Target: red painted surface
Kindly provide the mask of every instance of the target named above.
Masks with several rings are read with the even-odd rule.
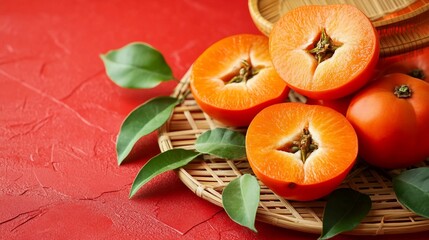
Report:
[[[127,162],[121,167],[117,167],[114,144],[121,122],[134,107],[155,96],[171,94],[175,86],[174,82],[165,83],[152,90],[124,90],[112,83],[106,76],[99,54],[121,47],[133,41],[147,42],[159,49],[172,67],[175,76],[180,79],[200,53],[212,43],[224,37],[238,33],[259,33],[249,15],[246,0],[214,0],[194,1],[190,0],[160,1],[119,0],[99,1],[73,0],[49,1],[2,0],[0,7],[0,239],[316,239],[317,236],[257,223],[258,233],[254,233],[232,222],[222,209],[197,197],[171,172],[159,176],[145,186],[132,200],[127,199],[130,185],[141,166],[159,152],[155,133],[143,138]],[[424,239],[428,232],[403,236],[385,237],[380,239]],[[341,236],[335,239],[362,239],[359,237]]]

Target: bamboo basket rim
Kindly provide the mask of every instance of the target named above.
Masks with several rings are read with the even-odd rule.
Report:
[[[417,4],[414,10],[401,14],[395,17],[385,18],[372,21],[379,34],[380,40],[380,56],[385,57],[399,54],[425,47],[429,45],[429,0],[417,0],[411,4]],[[280,9],[271,10],[268,14],[268,9],[276,8],[280,5],[280,1],[286,1],[284,0],[248,0],[248,6],[251,17],[256,26],[264,35],[269,36],[271,30],[277,18],[280,17]],[[259,5],[263,3],[263,8]]]
[[[368,235],[399,234],[425,231],[429,230],[429,219],[417,215],[411,212],[398,202],[392,188],[391,181],[384,176],[370,168],[356,167],[349,175],[340,187],[348,187],[370,195],[372,202],[372,208],[366,218],[353,230],[345,233],[355,235]],[[225,126],[213,120],[199,108],[189,91],[189,77],[191,69],[189,69],[179,83],[172,95],[174,97],[186,97],[182,104],[176,106],[168,122],[159,129],[158,136],[158,143],[162,152],[175,148],[193,149],[196,138],[202,133],[207,130]],[[221,193],[224,187],[235,178],[246,173],[253,174],[251,169],[246,159],[228,160],[220,159],[207,155],[203,155],[186,166],[175,171],[182,182],[198,196],[214,204],[222,207]],[[257,212],[256,220],[268,223],[277,226],[304,232],[320,234],[322,229],[322,216],[323,208],[326,203],[324,199],[307,202],[288,201],[276,195],[259,180],[261,188],[260,202]],[[290,101],[303,101],[302,97],[292,92],[289,96]],[[429,166],[429,160],[421,164],[421,166]],[[245,128],[236,128],[235,130],[245,132]]]

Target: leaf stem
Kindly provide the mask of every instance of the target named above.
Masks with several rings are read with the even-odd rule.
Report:
[[[181,104],[185,101],[189,94],[191,94],[191,90],[190,89],[186,89],[184,93],[179,97],[178,96],[179,104]]]

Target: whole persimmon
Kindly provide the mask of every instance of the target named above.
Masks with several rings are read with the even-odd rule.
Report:
[[[347,118],[354,127],[357,133],[359,141],[359,153],[361,157],[369,163],[376,166],[384,168],[403,168],[424,161],[429,155],[429,84],[419,79],[400,73],[394,73],[385,76],[378,80],[373,82],[357,93],[353,98],[347,111]]]
[[[252,121],[248,128],[246,136],[246,151],[248,160],[255,175],[268,187],[278,195],[291,200],[307,201],[320,198],[330,193],[343,181],[355,162],[358,150],[358,143],[357,136],[352,126],[342,114],[328,107],[289,102],[272,105],[259,112]]]
[[[272,65],[269,53],[268,44],[268,37],[260,35],[241,34],[225,38],[213,44],[201,54],[192,66],[190,78],[190,88],[194,98],[202,110],[214,119],[228,126],[247,126],[253,118],[259,111],[268,106],[275,103],[284,102],[287,98],[289,90],[286,84],[279,76]]]
[[[269,46],[273,64],[279,74],[287,83],[290,88],[303,95],[315,99],[334,99],[343,97],[354,92],[366,84],[372,77],[379,55],[379,42],[377,32],[368,18],[359,10],[355,7],[350,5],[313,5],[299,7],[285,13],[274,25],[269,37],[270,41]]]
[[[429,82],[429,45],[428,47],[417,49],[413,51],[398,55],[390,57],[380,59],[377,65],[377,69],[379,70],[378,78],[388,74],[393,73],[401,73]]]

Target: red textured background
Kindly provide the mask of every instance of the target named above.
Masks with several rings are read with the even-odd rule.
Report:
[[[121,123],[128,113],[139,104],[155,96],[171,94],[176,83],[171,81],[151,90],[125,90],[115,85],[107,78],[99,55],[134,41],[145,41],[161,51],[172,68],[176,78],[180,79],[200,53],[217,40],[230,35],[240,33],[259,33],[250,18],[246,0],[161,0],[155,1],[127,0],[90,1],[84,0],[1,0],[0,5],[0,239],[316,239],[317,235],[307,234],[275,227],[262,223],[257,223],[257,234],[232,222],[222,209],[197,197],[183,185],[173,172],[165,173],[147,184],[132,200],[127,199],[130,186],[141,165],[159,152],[155,133],[145,137],[140,141],[127,162],[118,168],[115,151],[115,140]],[[378,239],[425,239],[426,233],[376,238]],[[362,239],[362,237],[340,236],[335,239]]]

